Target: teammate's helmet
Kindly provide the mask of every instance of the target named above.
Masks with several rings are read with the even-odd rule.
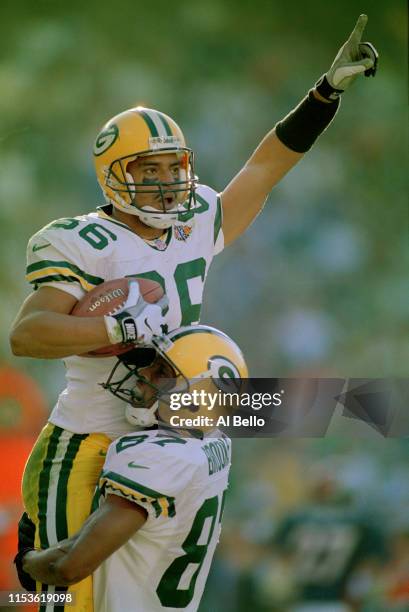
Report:
[[[96,139],[94,146],[94,155],[97,178],[107,201],[123,212],[136,215],[147,225],[164,229],[171,226],[178,220],[183,221],[184,216],[196,208],[195,191],[197,180],[194,171],[194,159],[192,150],[186,147],[185,138],[180,128],[173,119],[158,111],[138,106],[127,110],[111,118],[103,127]],[[176,153],[180,164],[179,179],[168,183],[160,182],[146,184],[146,182],[136,183],[128,170],[128,164],[141,156],[156,155],[163,153]],[[149,194],[161,201],[162,210],[158,210],[151,206],[139,207],[137,199],[139,194]],[[175,205],[171,210],[166,210],[164,194],[174,194]]]
[[[193,325],[179,328],[155,340],[155,348],[137,348],[120,356],[107,381],[103,386],[115,395],[127,402],[126,415],[128,421],[134,425],[146,427],[158,422],[157,412],[161,402],[168,408],[171,393],[191,393],[196,388],[208,392],[227,391],[237,391],[240,386],[240,380],[247,378],[248,372],[242,352],[236,343],[224,333],[212,327],[203,325]],[[141,405],[140,395],[135,392],[135,382],[147,382],[138,371],[150,365],[160,355],[172,368],[174,375],[173,380],[166,380],[166,384],[159,386],[151,384],[155,391],[154,404],[147,408]],[[116,373],[121,363],[127,368],[126,374],[115,380]],[[197,415],[199,408],[193,405],[193,410]]]

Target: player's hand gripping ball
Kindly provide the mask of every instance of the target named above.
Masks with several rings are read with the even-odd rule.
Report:
[[[94,317],[109,316],[119,320],[124,319],[124,315],[130,312],[136,322],[139,337],[142,331],[142,322],[151,319],[157,319],[161,317],[166,307],[166,298],[160,284],[153,280],[135,277],[116,279],[103,283],[87,293],[82,299],[77,302],[72,311],[71,315],[82,317]],[[80,355],[86,357],[105,357],[119,355],[134,348],[134,343],[129,340],[124,331],[120,342]],[[129,304],[130,292],[135,294],[135,281],[139,286],[139,290],[135,304]],[[137,313],[132,313],[133,309],[137,309]],[[140,317],[141,324],[137,325]]]

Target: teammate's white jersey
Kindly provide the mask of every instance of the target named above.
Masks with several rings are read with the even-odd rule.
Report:
[[[191,612],[198,609],[219,535],[231,458],[231,441],[225,436],[203,439],[180,437],[170,430],[159,429],[125,436],[113,442],[109,448],[98,490],[100,504],[108,494],[116,494],[140,505],[148,511],[147,521],[130,540],[106,560],[94,573],[94,608],[99,612],[153,612],[159,610],[183,610]]]
[[[169,300],[169,310],[164,320],[169,330],[199,322],[204,282],[213,256],[222,250],[223,244],[221,203],[215,191],[205,185],[197,188],[198,211],[183,216],[183,221],[168,230],[166,241],[145,241],[126,226],[108,215],[106,209],[73,218],[60,219],[46,226],[31,238],[27,251],[27,280],[36,287],[51,286],[64,290],[79,299],[88,291],[105,281],[135,275],[155,280],[161,284]],[[99,383],[105,382],[117,358],[87,358],[72,356],[65,359],[67,387],[60,395],[50,419],[52,423],[76,433],[103,432],[113,439],[135,428],[125,420],[123,402],[101,387]]]

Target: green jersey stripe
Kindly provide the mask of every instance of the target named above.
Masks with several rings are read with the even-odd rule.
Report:
[[[162,511],[159,501],[151,498],[142,498],[140,493],[137,493],[135,489],[131,491],[129,487],[125,488],[131,492],[127,493],[123,490],[123,486],[117,482],[112,480],[104,480],[103,483],[103,489],[107,492],[115,492],[119,490],[124,496],[128,499],[136,500],[138,504],[138,502],[147,503],[151,504],[155,512],[155,517],[158,518]]]
[[[204,206],[205,210],[208,210],[209,206],[209,204],[205,199],[205,198],[198,193],[196,193],[195,196],[198,202]]]
[[[52,282],[77,282],[81,284],[78,278],[77,277],[60,275],[49,275],[44,277],[30,281],[29,282],[34,285],[34,287],[43,283]]]
[[[26,273],[27,275],[35,271],[50,267],[57,268],[67,268],[71,270],[76,273],[89,283],[94,285],[98,285],[104,282],[104,279],[86,273],[75,265],[65,261],[41,260],[43,261],[31,263],[27,268]]]
[[[115,472],[109,471],[107,472],[103,472],[101,477],[109,479],[117,482],[131,489],[133,489],[137,492],[142,494],[156,499],[160,498],[167,497],[167,496],[153,489],[151,489]]]
[[[152,506],[155,508],[156,516],[159,516],[161,512],[161,508],[158,502],[159,499],[167,500],[169,516],[175,516],[175,511],[174,498],[166,495],[127,478],[115,472],[110,471],[108,472],[103,472],[101,477],[104,479],[110,480],[126,487],[138,493],[153,499]]]
[[[39,478],[39,491],[38,510],[39,532],[41,548],[49,548],[49,542],[47,532],[47,503],[51,469],[53,465],[53,460],[56,454],[57,448],[63,429],[54,425],[54,429],[50,437],[48,444],[47,451]]]
[[[222,227],[222,211],[221,200],[220,195],[217,199],[217,208],[215,217],[214,222],[214,244],[216,244],[217,239],[219,235],[221,227]]]
[[[56,532],[58,541],[64,540],[68,537],[67,514],[67,510],[66,506],[67,502],[67,489],[68,481],[75,458],[79,450],[81,444],[88,436],[88,434],[73,434],[70,440],[64,457],[62,461],[58,480],[56,504]]]
[[[142,117],[145,121],[148,127],[151,132],[151,136],[154,137],[158,137],[159,133],[154,122],[151,118],[149,114],[144,111],[140,110],[138,111]]]
[[[170,517],[174,517],[176,514],[176,510],[175,506],[174,499],[173,497],[167,497],[168,507],[168,516]]]
[[[223,492],[220,509],[219,517],[218,522],[221,523],[222,518],[224,510],[226,496],[227,490],[226,488]]]
[[[198,214],[206,212],[209,208],[209,202],[199,194],[197,192],[195,195],[197,201],[200,205],[195,212],[195,214],[198,213]]]

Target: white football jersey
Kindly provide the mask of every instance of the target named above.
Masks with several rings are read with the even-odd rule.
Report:
[[[79,299],[88,291],[105,281],[128,276],[137,276],[154,280],[161,284],[169,300],[169,307],[165,322],[169,330],[199,322],[204,283],[213,256],[223,249],[221,202],[215,191],[205,186],[198,186],[196,195],[198,207],[195,214],[187,213],[181,222],[168,230],[166,240],[145,241],[124,224],[110,217],[105,209],[72,218],[60,219],[49,224],[32,237],[27,248],[27,279],[34,287],[51,286],[64,290]],[[113,439],[133,429],[124,416],[124,403],[100,386],[108,377],[117,358],[88,358],[72,356],[65,359],[67,387],[60,395],[49,420],[56,425],[76,433],[102,432]]]
[[[101,564],[94,574],[94,609],[100,612],[153,612],[159,610],[183,610],[191,612],[197,610],[202,596],[215,548],[219,539],[224,502],[231,459],[231,440],[225,436],[203,439],[180,437],[171,430],[158,429],[125,436],[115,441],[110,445],[98,488],[100,504],[108,494],[116,494],[144,507],[149,515],[145,524],[119,549]]]

